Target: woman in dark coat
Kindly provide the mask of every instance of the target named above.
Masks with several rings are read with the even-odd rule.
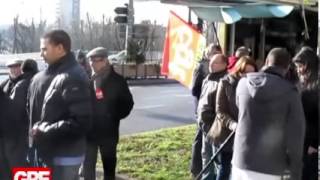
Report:
[[[249,56],[244,56],[239,59],[234,68],[232,72],[228,75],[220,80],[218,87],[216,98],[216,117],[215,121],[220,121],[221,127],[213,126],[210,130],[212,133],[208,135],[211,136],[215,146],[219,147],[225,140],[228,135],[234,130],[236,129],[238,112],[238,109],[236,105],[236,100],[235,98],[237,85],[241,77],[250,72],[257,72],[257,67],[255,63]],[[232,149],[233,143],[231,143],[218,155],[217,160],[218,158],[217,164],[218,174],[216,180],[225,180],[229,179],[231,169]]]
[[[304,110],[306,122],[306,131],[304,147],[304,155],[303,180],[314,180],[318,179],[318,161],[319,122],[319,83],[318,68],[319,59],[315,52],[309,47],[303,47],[296,55],[293,59],[294,64],[295,63],[298,75],[300,80],[301,94],[302,102]]]

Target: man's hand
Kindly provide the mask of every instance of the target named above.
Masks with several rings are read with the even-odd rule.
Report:
[[[230,127],[232,131],[235,131],[237,127],[237,123],[235,122],[233,122]]]
[[[37,122],[36,124],[34,124],[33,128],[32,126],[31,135],[34,139],[35,138],[39,131],[38,127],[39,129],[38,124]]]
[[[308,155],[311,155],[315,153],[318,153],[317,149],[311,146],[309,146],[308,149]]]
[[[31,134],[33,138],[34,138],[39,135],[39,134],[44,132],[45,131],[45,127],[46,127],[48,123],[46,122],[41,122],[43,123],[38,123],[34,124],[33,129],[32,127]]]

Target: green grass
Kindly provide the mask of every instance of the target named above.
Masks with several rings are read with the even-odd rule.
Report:
[[[120,142],[118,146],[118,159],[117,172],[120,174],[124,174],[132,178],[140,180],[187,180],[192,178],[189,172],[189,168],[191,155],[191,147],[195,132],[195,127],[193,124],[188,126],[160,130],[129,136],[124,136],[120,138]]]

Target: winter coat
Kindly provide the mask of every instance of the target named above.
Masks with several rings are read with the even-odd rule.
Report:
[[[94,109],[93,126],[92,130],[89,134],[88,139],[94,141],[101,140],[107,138],[118,139],[119,135],[119,126],[120,120],[128,116],[132,109],[134,104],[133,99],[126,81],[123,77],[114,71],[111,66],[109,69],[99,75],[93,80],[92,84],[96,84],[96,87],[94,87],[95,94],[93,96],[93,107]],[[96,82],[99,81],[99,83]]]
[[[235,93],[237,85],[239,79],[230,74],[225,77],[221,79],[218,85],[216,100],[216,106],[215,110],[216,114],[216,121],[221,121],[217,124],[221,127],[215,126],[211,128],[219,128],[210,130],[210,132],[209,136],[214,137],[215,141],[214,144],[219,145],[223,143],[227,137],[231,132],[231,126],[232,124],[237,122],[238,116],[238,109],[236,105],[235,97]],[[229,145],[224,149],[227,151],[232,151],[232,143],[228,143],[231,145]],[[217,130],[220,129],[222,130]]]
[[[11,114],[11,121],[7,122],[5,131],[4,136],[7,138],[14,138],[17,136],[27,137],[28,127],[28,119],[26,110],[27,98],[28,86],[29,88],[30,81],[33,76],[33,74],[28,73],[24,73],[14,80],[8,79],[3,85],[7,97],[10,98],[10,102],[14,108],[14,114]]]
[[[15,124],[11,123],[14,122],[17,120],[17,115],[18,114],[14,113],[14,108],[12,100],[4,93],[2,89],[0,89],[0,110],[1,108],[0,115],[0,138],[6,137],[12,137],[12,132],[15,125]]]
[[[216,114],[215,112],[216,100],[216,94],[218,86],[219,81],[222,77],[226,75],[227,71],[221,71],[223,72],[211,73],[207,76],[203,82],[201,94],[198,106],[197,115],[198,113],[198,122],[204,133],[207,133],[211,127],[212,124]]]
[[[248,73],[246,77],[242,78],[239,83],[237,88],[236,95],[237,104],[239,108],[238,124],[235,136],[233,158],[232,162],[235,167],[242,169],[254,171],[267,174],[278,175],[282,175],[287,168],[291,171],[291,180],[301,180],[303,145],[305,129],[305,120],[302,105],[299,94],[296,87],[291,83],[283,78],[281,74],[282,70],[276,67],[268,67],[263,72],[253,73]]]
[[[13,79],[10,77],[2,82],[0,86],[2,88],[3,92],[9,96],[11,95],[15,85],[21,80],[23,76],[21,75],[17,77],[18,78]]]
[[[42,71],[35,75],[30,85],[28,99],[29,106],[28,106],[30,121],[30,129],[36,122],[38,126],[44,126],[45,130],[37,134],[33,141],[41,157],[50,161],[54,157],[69,157],[82,156],[85,152],[85,148],[86,140],[85,136],[91,126],[92,107],[90,99],[90,85],[88,77],[86,73],[76,61],[72,53],[68,53],[56,63],[50,66],[44,71]]]
[[[305,145],[305,149],[306,149],[310,146],[315,147],[313,148],[317,149],[319,140],[319,82],[318,84],[313,86],[314,87],[302,89],[301,95],[302,101],[306,122],[306,130]]]

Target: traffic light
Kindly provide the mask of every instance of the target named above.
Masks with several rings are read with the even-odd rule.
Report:
[[[118,7],[114,9],[115,13],[117,14],[115,18],[114,19],[115,22],[124,24],[128,22],[128,17],[129,11],[128,6],[129,5],[125,4],[126,7]]]

